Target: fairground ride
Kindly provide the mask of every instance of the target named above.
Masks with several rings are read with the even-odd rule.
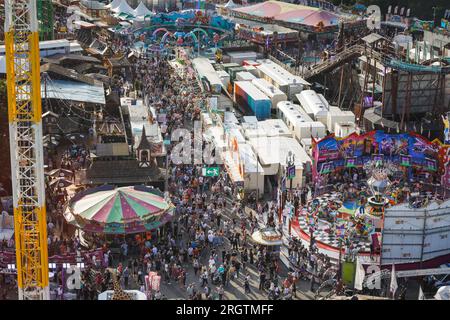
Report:
[[[47,240],[44,180],[42,123],[40,80],[39,36],[36,4],[36,0],[5,0],[5,34],[8,110],[14,211],[14,222],[18,288],[19,300],[49,300],[49,282]]]

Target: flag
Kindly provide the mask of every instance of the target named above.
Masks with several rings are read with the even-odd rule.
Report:
[[[418,300],[426,300],[425,296],[422,290],[422,288],[420,285],[419,289],[419,293]]]
[[[392,267],[391,276],[390,291],[392,294],[393,298],[395,298],[395,293],[398,287],[396,274],[395,271],[395,266],[393,263]]]
[[[357,257],[356,265],[355,280],[354,284],[354,288],[358,290],[363,290],[363,284],[365,276],[365,271],[363,266],[361,262],[360,261],[359,257]]]

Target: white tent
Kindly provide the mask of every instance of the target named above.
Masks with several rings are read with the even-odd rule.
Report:
[[[126,14],[134,15],[134,11],[129,5],[126,0],[121,0],[121,3],[115,8],[111,9],[113,12],[118,13],[128,13]]]
[[[153,13],[146,7],[142,1],[141,1],[137,7],[134,11],[134,15],[137,16],[144,16],[148,14],[149,14]]]
[[[113,0],[113,1],[109,3],[109,4],[104,7],[108,8],[113,9],[119,6],[121,2],[121,0]]]
[[[230,0],[223,6],[226,8],[235,8],[239,6],[232,1],[234,0]]]

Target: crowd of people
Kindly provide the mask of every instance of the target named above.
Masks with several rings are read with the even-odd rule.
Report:
[[[196,165],[175,165],[170,163],[168,174],[168,191],[175,206],[175,220],[160,232],[143,237],[139,236],[129,236],[122,239],[116,237],[112,243],[100,237],[94,237],[92,241],[103,248],[103,259],[89,264],[83,275],[83,287],[79,295],[88,299],[111,287],[109,268],[114,268],[124,289],[131,289],[132,283],[148,294],[150,299],[161,299],[165,296],[158,290],[149,290],[145,283],[145,275],[152,271],[160,275],[162,284],[180,288],[188,299],[224,299],[231,283],[238,283],[244,287],[246,295],[256,290],[270,298],[276,299],[292,297],[296,293],[297,273],[289,273],[283,281],[280,276],[281,268],[278,253],[274,253],[266,247],[253,244],[249,239],[251,234],[262,224],[275,226],[276,215],[278,209],[275,203],[256,206],[254,211],[246,211],[242,202],[228,195],[235,190],[224,172],[217,177],[202,177],[201,166]],[[168,137],[175,129],[192,127],[192,121],[197,119],[208,94],[198,91],[196,79],[190,70],[181,74],[174,71],[165,57],[154,57],[137,61],[134,72],[137,81],[122,80],[128,83],[142,83],[141,90],[137,90],[136,95],[148,101],[150,107],[155,108],[157,114],[165,113],[165,133]],[[260,281],[257,289],[253,287],[251,273]],[[305,202],[301,192],[296,193],[299,201]],[[127,48],[126,42],[119,42],[121,48]],[[117,248],[117,253],[112,253],[113,248]],[[197,280],[191,283],[187,278]],[[119,90],[120,95],[127,93]]]

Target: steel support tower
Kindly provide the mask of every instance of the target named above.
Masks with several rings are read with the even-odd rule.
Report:
[[[14,220],[17,272],[19,299],[49,300],[49,282],[45,198],[43,165],[42,122],[40,83],[39,35],[36,11],[36,0],[5,0],[5,34],[8,110],[14,213]]]

